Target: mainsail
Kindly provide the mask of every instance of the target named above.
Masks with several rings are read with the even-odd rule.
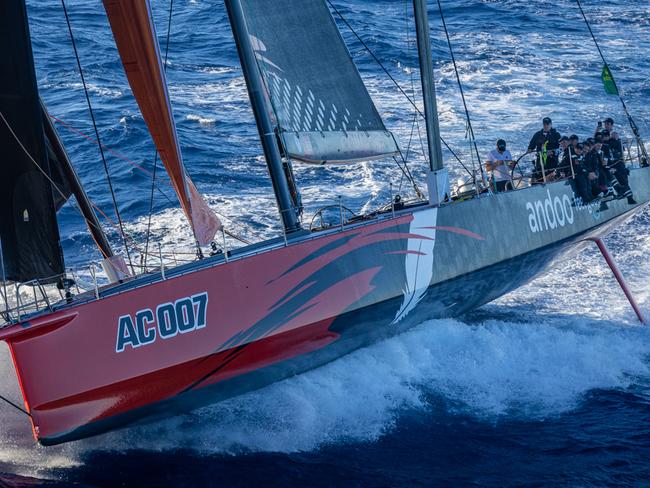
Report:
[[[184,166],[167,88],[165,73],[161,59],[154,25],[148,0],[103,0],[104,5],[114,36],[119,53],[130,85],[155,144],[183,208],[193,228],[196,239],[202,245],[209,244],[222,224],[201,196],[187,174]]]
[[[44,282],[50,279],[54,282],[65,271],[56,216],[56,207],[62,204],[69,195],[69,186],[64,184],[61,170],[50,170],[60,163],[47,146],[43,131],[42,112],[37,87],[26,8],[24,1],[2,1],[0,5],[0,44],[3,48],[3,67],[0,71],[0,138],[2,173],[0,180],[0,236],[3,254],[3,274],[7,280],[23,282],[38,279]],[[57,191],[52,185],[53,181],[62,185]]]
[[[324,0],[240,0],[255,53],[266,84],[269,109],[275,119],[285,154],[295,159],[310,163],[344,163],[375,159],[395,154],[398,150],[394,137],[385,127],[353,62],[332,16]]]

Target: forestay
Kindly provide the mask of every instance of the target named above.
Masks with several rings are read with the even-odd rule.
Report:
[[[285,153],[292,158],[310,163],[347,163],[375,159],[395,154],[398,150],[395,138],[387,131],[357,70],[325,1],[321,0],[240,0],[255,53],[266,85],[269,110],[276,122]]]

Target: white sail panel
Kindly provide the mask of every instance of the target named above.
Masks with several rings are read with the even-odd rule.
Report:
[[[395,140],[390,132],[385,131],[355,131],[345,132],[341,131],[313,132],[283,132],[282,137],[285,151],[291,158],[312,164],[347,164],[390,156],[396,153]]]

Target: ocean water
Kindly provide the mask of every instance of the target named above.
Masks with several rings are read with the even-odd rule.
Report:
[[[34,446],[27,421],[15,411],[0,407],[0,484],[64,486],[205,486],[422,486],[445,485],[512,486],[637,486],[650,484],[650,330],[637,324],[620,290],[596,252],[590,250],[515,293],[456,320],[429,321],[400,336],[356,352],[326,366],[238,398],[166,421],[52,448]],[[514,154],[521,154],[543,116],[551,116],[562,133],[592,134],[597,120],[612,115],[623,137],[631,136],[617,98],[605,95],[600,80],[601,63],[573,1],[444,0],[445,11],[480,150],[485,154],[503,136]],[[224,8],[218,0],[175,0],[168,63],[170,90],[186,163],[195,183],[231,230],[249,239],[275,237],[281,231]],[[112,149],[108,162],[127,232],[140,243],[146,234],[154,150],[125,79],[99,0],[66,0],[103,143]],[[59,132],[93,201],[109,216],[113,215],[97,147],[78,133],[93,134],[60,3],[55,0],[32,0],[28,2],[39,84],[51,114],[66,122]],[[650,136],[650,0],[584,1],[584,6],[642,133]],[[408,93],[419,99],[417,60],[408,0],[335,0],[335,4]],[[393,162],[376,162],[343,168],[295,167],[309,216],[341,195],[346,206],[357,211],[387,204],[390,182],[407,196],[411,191]],[[410,145],[414,111],[348,30],[341,28],[352,54],[387,125],[411,151],[410,168],[421,183],[425,165],[416,128]],[[442,134],[464,161],[471,162],[464,114],[437,9],[429,2]],[[650,315],[650,213],[645,212],[619,229],[607,240],[644,311]],[[158,179],[152,221],[154,240],[169,249],[189,250],[190,237],[167,180]],[[61,211],[60,224],[67,264],[78,267],[99,257],[73,207]],[[0,393],[18,401],[19,392],[4,344],[0,349]],[[156,25],[164,45],[169,0],[153,1]],[[462,171],[446,153],[453,176],[462,176]],[[107,223],[112,241],[119,247],[118,233]]]

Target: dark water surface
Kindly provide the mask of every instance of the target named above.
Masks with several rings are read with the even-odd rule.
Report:
[[[506,486],[644,486],[650,482],[650,332],[635,324],[633,314],[597,255],[590,251],[525,288],[460,319],[427,322],[398,337],[357,352],[324,367],[264,389],[185,416],[47,450],[33,445],[27,421],[11,410],[0,411],[0,484],[118,486],[336,486],[416,486],[449,485]],[[550,115],[561,132],[589,136],[597,120],[613,115],[624,138],[630,136],[618,99],[603,94],[598,56],[573,1],[445,0],[446,14],[481,151],[486,154],[499,136],[507,139],[513,153],[521,154],[542,116]],[[200,190],[233,230],[253,240],[279,235],[272,195],[223,5],[217,0],[176,0],[171,33],[168,77],[186,163]],[[151,171],[154,150],[128,87],[99,0],[67,0],[103,142],[121,154],[108,160],[126,228],[139,242],[145,238],[151,179],[131,162]],[[650,135],[650,0],[584,3],[643,134]],[[28,1],[40,87],[51,113],[84,134],[92,131],[60,3],[54,0]],[[337,0],[335,4],[407,91],[418,90],[413,29],[405,16],[410,0]],[[394,164],[381,162],[336,169],[296,167],[308,214],[344,195],[345,205],[357,211],[387,204],[390,182],[407,194],[408,188]],[[470,159],[463,113],[437,10],[430,10],[443,136],[468,163]],[[646,212],[610,236],[609,243],[646,313],[650,313],[650,215]],[[342,30],[385,122],[408,146],[414,112],[346,29]],[[111,216],[111,202],[96,146],[61,125],[60,133],[93,200]],[[191,238],[166,180],[161,179],[154,203],[154,238],[168,249],[188,247]],[[68,265],[79,266],[98,257],[73,207],[65,207],[60,223]],[[1,393],[19,399],[10,359],[4,348],[0,350]],[[164,33],[169,0],[153,2],[159,34]],[[421,182],[425,165],[416,131],[412,169]],[[452,174],[462,175],[450,159]]]

